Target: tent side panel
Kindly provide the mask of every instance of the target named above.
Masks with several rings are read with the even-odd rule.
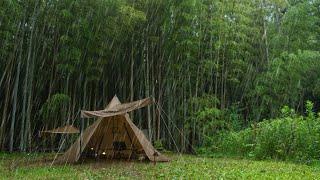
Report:
[[[150,161],[154,161],[166,162],[170,160],[168,158],[157,151],[145,136],[141,130],[134,125],[130,118],[128,114],[125,114],[125,118],[130,127],[133,131],[136,137],[143,148],[146,154]],[[159,155],[155,157],[153,155],[155,152]]]
[[[67,151],[67,152],[58,159],[58,162],[67,162],[71,163],[76,162],[78,161],[80,157],[80,153],[84,150],[90,139],[93,134],[100,123],[102,119],[99,119],[85,130],[82,135],[81,150],[81,151],[80,150],[80,142],[81,134],[79,137],[76,141]]]

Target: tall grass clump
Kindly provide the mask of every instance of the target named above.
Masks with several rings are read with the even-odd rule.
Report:
[[[309,162],[313,160],[319,160],[320,156],[320,113],[317,115],[312,111],[313,107],[313,102],[306,102],[306,116],[297,116],[294,111],[286,106],[282,109],[282,116],[275,119],[265,120],[259,123],[257,123],[246,129],[236,132],[232,131],[220,133],[217,137],[210,139],[212,146],[205,149],[206,151],[202,150],[202,152],[211,153],[220,153],[253,157],[257,159],[269,159],[292,160],[303,162]]]

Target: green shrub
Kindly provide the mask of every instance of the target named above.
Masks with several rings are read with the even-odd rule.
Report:
[[[213,153],[218,153],[231,154],[235,155],[253,157],[257,159],[270,159],[291,160],[295,160],[301,162],[309,162],[313,160],[318,160],[320,157],[320,119],[312,110],[314,105],[310,102],[307,102],[306,107],[306,116],[297,116],[292,109],[285,107],[281,110],[283,115],[279,118],[269,120],[265,120],[252,126],[249,128],[236,132],[232,131],[221,133],[216,137],[211,139],[211,144],[216,148],[208,147],[200,152]]]
[[[162,151],[164,150],[164,146],[163,145],[162,140],[157,140],[155,141],[154,142],[154,146],[157,150]]]

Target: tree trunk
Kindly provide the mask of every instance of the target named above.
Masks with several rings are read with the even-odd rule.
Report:
[[[31,25],[32,28],[29,41],[28,52],[27,58],[26,63],[27,61],[26,73],[24,86],[23,103],[23,116],[22,125],[23,132],[22,130],[23,136],[21,139],[20,148],[24,151],[25,151],[27,147],[27,143],[29,140],[29,146],[31,141],[30,136],[31,138],[30,125],[31,118],[32,102],[31,104],[32,98],[32,91],[33,81],[34,61],[34,57],[30,57],[32,56],[33,44],[33,39],[34,33],[36,28],[35,27],[36,20],[39,9],[37,6],[38,6],[39,1],[36,1],[33,14]]]
[[[5,137],[4,136],[6,127],[8,111],[10,92],[11,88],[10,90],[11,84],[11,73],[9,73],[8,76],[7,85],[7,89],[5,94],[4,107],[3,113],[2,116],[2,120],[0,128],[0,140],[1,146],[0,146],[1,148],[0,149],[4,149],[5,139]]]
[[[132,45],[131,50],[131,58],[130,73],[130,102],[132,102],[134,98],[134,85],[133,87],[134,81],[134,51],[133,53],[134,49],[133,45]],[[134,115],[133,110],[130,114],[130,116],[132,119]],[[132,38],[132,44],[133,44],[133,36]]]
[[[146,67],[145,76],[146,80],[146,84],[145,88],[146,97],[149,97],[150,95],[150,90],[149,73],[149,49],[148,44],[149,46],[148,39],[146,39],[146,46],[145,44],[146,52],[146,60],[145,58],[146,64],[145,62]],[[147,114],[148,128],[148,132],[149,140],[152,141],[152,127],[151,114],[151,110],[150,106],[147,106]],[[147,28],[147,35],[148,33],[148,26]]]
[[[13,105],[12,118],[10,130],[10,134],[9,151],[12,152],[13,150],[14,133],[15,128],[16,114],[17,100],[17,96],[19,81],[20,72],[21,62],[18,63],[18,64],[16,76],[14,88],[13,97]]]
[[[269,63],[269,54],[268,43],[267,28],[267,19],[266,21],[265,17],[263,13],[263,35],[262,39],[264,40],[265,46],[265,54],[266,52],[265,57],[268,65]],[[265,0],[263,0],[262,3],[262,8],[265,8],[266,3]]]

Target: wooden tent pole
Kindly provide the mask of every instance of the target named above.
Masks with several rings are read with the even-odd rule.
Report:
[[[83,131],[83,126],[84,122],[83,117],[81,117],[80,130],[80,145],[79,156],[80,159],[82,151],[81,148],[82,150],[82,145]]]

